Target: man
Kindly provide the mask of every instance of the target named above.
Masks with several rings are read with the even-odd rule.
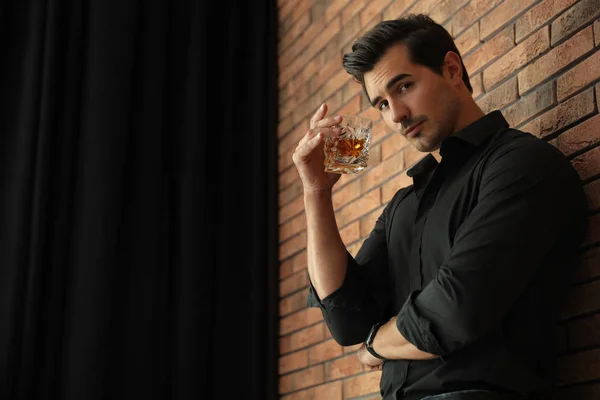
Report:
[[[378,24],[355,43],[343,60],[344,68],[360,82],[369,101],[380,112],[387,125],[402,134],[418,150],[428,154],[407,172],[414,184],[398,191],[385,209],[355,259],[347,252],[338,232],[332,204],[332,188],[340,176],[323,172],[323,138],[339,135],[339,117],[328,116],[325,104],[311,118],[310,128],[292,156],[303,183],[307,226],[308,269],[311,283],[309,305],[320,307],[334,339],[345,346],[366,342],[358,352],[359,361],[373,369],[382,368],[381,393],[384,399],[528,399],[552,388],[554,331],[560,295],[586,227],[586,204],[580,180],[568,161],[552,146],[529,134],[510,128],[499,111],[485,115],[472,98],[468,74],[451,36],[440,26],[424,15],[414,15]]]

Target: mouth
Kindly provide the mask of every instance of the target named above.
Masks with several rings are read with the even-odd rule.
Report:
[[[405,136],[408,138],[412,138],[416,136],[420,131],[421,129],[421,125],[422,125],[424,121],[422,121],[408,128],[405,132]]]

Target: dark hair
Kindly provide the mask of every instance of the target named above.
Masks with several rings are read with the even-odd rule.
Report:
[[[371,71],[389,48],[401,42],[407,46],[413,63],[423,65],[441,75],[445,57],[448,51],[453,51],[460,57],[463,73],[463,80],[468,90],[472,93],[473,91],[464,63],[451,35],[440,25],[424,14],[411,14],[397,19],[380,22],[356,41],[352,47],[352,52],[343,56],[343,66],[347,72],[362,84],[364,92],[368,96],[364,81],[364,74]]]

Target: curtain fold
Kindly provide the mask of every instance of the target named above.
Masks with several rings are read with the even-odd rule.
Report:
[[[0,6],[0,258],[0,399],[148,399],[277,398],[277,151],[276,147],[277,95],[276,5],[274,1],[238,2],[99,0],[14,0]]]

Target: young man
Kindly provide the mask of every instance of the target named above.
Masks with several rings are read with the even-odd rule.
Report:
[[[344,68],[362,84],[366,96],[387,123],[420,151],[428,154],[407,172],[414,184],[398,191],[378,219],[373,230],[355,258],[348,253],[339,235],[332,204],[332,188],[340,176],[323,172],[323,138],[339,135],[339,117],[328,116],[325,104],[312,117],[309,130],[292,156],[304,186],[307,232],[308,269],[311,282],[309,305],[320,307],[334,339],[343,346],[366,342],[358,352],[359,361],[373,369],[382,368],[381,393],[384,399],[522,399],[543,393],[552,387],[554,349],[553,335],[560,295],[574,261],[576,250],[586,231],[586,204],[580,180],[568,161],[554,147],[529,134],[510,128],[499,111],[485,115],[473,100],[468,75],[451,35],[425,15],[415,15],[383,22],[361,37],[344,57]]]

